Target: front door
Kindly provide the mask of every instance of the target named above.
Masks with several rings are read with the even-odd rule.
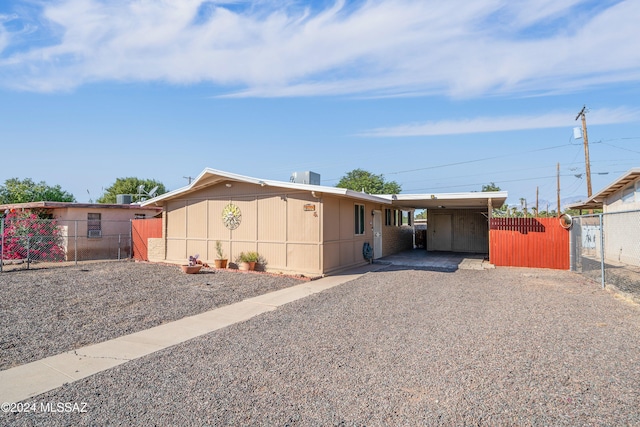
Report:
[[[433,224],[429,224],[428,227],[432,233],[431,247],[430,250],[439,251],[452,251],[452,216],[448,214],[433,214]]]
[[[373,258],[376,259],[382,256],[382,213],[380,210],[374,210],[373,223]]]

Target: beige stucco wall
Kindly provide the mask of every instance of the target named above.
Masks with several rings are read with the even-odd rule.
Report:
[[[603,210],[605,214],[602,219],[604,231],[604,252],[606,261],[615,264],[620,263],[628,265],[640,266],[640,250],[637,245],[640,240],[640,229],[636,226],[640,221],[640,212],[634,212],[640,210],[640,179],[632,183],[608,197],[603,205]],[[598,246],[597,253],[599,257],[600,238],[595,242]],[[625,190],[628,190],[625,198]]]
[[[603,212],[608,213],[627,211],[636,210],[640,210],[640,180],[636,180],[635,182],[628,185],[607,198],[603,204]],[[626,189],[634,193],[623,199],[623,194]]]
[[[266,269],[270,271],[292,272],[315,275],[322,273],[321,232],[322,204],[307,191],[295,191],[285,192],[281,189],[250,184],[233,182],[230,188],[223,183],[184,196],[184,198],[168,201],[166,205],[166,260],[172,262],[184,262],[190,255],[199,254],[201,259],[211,263],[216,257],[215,245],[218,240],[222,243],[224,254],[232,263],[242,251],[257,251],[266,260]],[[241,223],[235,230],[229,230],[222,221],[222,210],[231,203],[238,207],[242,215]],[[316,210],[304,210],[305,205],[313,205]]]
[[[322,198],[324,218],[324,235],[323,256],[325,273],[327,273],[354,266],[362,265],[369,262],[363,257],[363,248],[365,241],[373,246],[372,220],[371,210],[380,209],[380,205],[353,199],[330,196],[326,196]],[[364,235],[355,235],[355,217],[354,213],[356,204],[364,205],[365,217]]]
[[[414,227],[405,225],[401,226],[383,226],[383,256],[390,255],[402,251],[413,249],[413,241]]]
[[[162,238],[149,238],[148,241],[147,252],[149,262],[160,262],[165,260],[165,240]]]
[[[435,224],[433,216],[440,214],[451,215],[452,236],[452,252],[475,253],[489,253],[489,247],[488,237],[489,231],[488,220],[482,211],[474,209],[433,209],[427,211],[427,224]],[[433,244],[433,234],[427,226],[427,250],[429,251]]]

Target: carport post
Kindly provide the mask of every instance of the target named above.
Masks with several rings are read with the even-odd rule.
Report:
[[[489,263],[491,263],[491,223],[493,207],[492,206],[492,199],[488,198],[487,204],[488,212],[487,218],[488,222],[488,247],[489,245],[488,251]]]

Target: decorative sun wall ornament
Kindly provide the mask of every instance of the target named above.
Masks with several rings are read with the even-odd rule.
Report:
[[[242,217],[240,209],[236,205],[232,204],[228,204],[222,211],[222,220],[226,227],[231,230],[236,229],[240,225]]]

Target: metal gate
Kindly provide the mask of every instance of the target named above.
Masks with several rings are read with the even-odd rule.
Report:
[[[558,219],[554,218],[491,218],[490,222],[489,251],[491,263],[497,266],[544,268],[568,270],[570,266],[569,259],[569,231],[563,228]]]
[[[635,299],[640,299],[640,211],[628,211],[622,212],[580,216],[574,218],[571,230],[571,270],[597,281],[604,287],[608,285],[615,287],[619,291],[629,294]]]

